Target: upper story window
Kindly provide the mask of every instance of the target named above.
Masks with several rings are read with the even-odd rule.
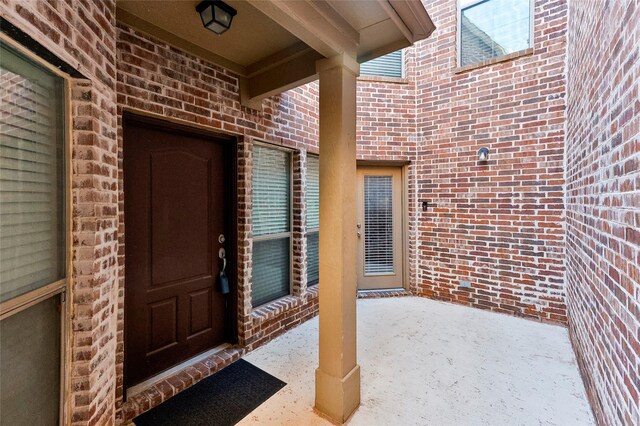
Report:
[[[464,66],[503,56],[512,53],[527,49],[532,46],[532,26],[531,22],[532,10],[532,0],[460,0],[459,33],[459,65]]]
[[[403,50],[398,50],[388,54],[366,62],[362,63],[360,67],[360,75],[378,76],[385,77],[402,78],[404,70],[403,61]]]

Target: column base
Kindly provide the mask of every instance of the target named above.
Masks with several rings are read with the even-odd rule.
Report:
[[[315,409],[333,421],[342,424],[353,414],[360,404],[360,368],[358,364],[343,378],[330,376],[319,368],[316,369],[316,390]]]

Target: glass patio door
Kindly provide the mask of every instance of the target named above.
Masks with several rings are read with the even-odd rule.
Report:
[[[357,226],[358,246],[358,289],[365,290],[399,288],[403,287],[403,259],[402,174],[400,168],[377,167],[359,167],[358,172],[358,222]]]
[[[0,425],[58,425],[61,417],[62,345],[66,269],[65,148],[65,80],[35,60],[4,43],[0,43],[0,402]]]

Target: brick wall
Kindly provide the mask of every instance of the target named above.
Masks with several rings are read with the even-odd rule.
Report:
[[[563,281],[564,269],[563,155],[565,94],[564,79],[566,2],[561,0],[535,0],[534,52],[504,62],[456,73],[456,2],[448,0],[427,1],[426,6],[436,26],[435,34],[416,45],[418,133],[420,137],[417,174],[417,199],[428,201],[427,211],[417,213],[418,241],[418,292],[424,296],[495,311],[562,323],[566,322],[565,294]],[[487,163],[478,163],[478,149],[488,147],[491,154]],[[460,281],[470,282],[471,288],[460,287]]]
[[[117,197],[115,78],[115,1],[85,2],[62,0],[53,2],[2,0],[0,4],[1,16],[30,36],[87,78],[71,80],[72,150],[73,165],[72,178],[73,221],[71,225],[73,236],[73,251],[71,255],[73,274],[69,291],[70,328],[69,359],[67,372],[66,407],[73,424],[110,424],[114,422],[115,357],[116,333],[115,310],[116,303]]]
[[[416,53],[414,48],[406,48],[404,55],[404,78],[385,78],[373,76],[360,76],[357,85],[357,156],[359,161],[386,161],[396,165],[405,164],[405,173],[407,220],[407,258],[408,270],[406,288],[415,291],[416,285],[415,261],[416,257],[416,212],[417,208],[416,187],[417,132],[416,111]]]
[[[217,132],[236,135],[238,139],[238,327],[239,345],[249,350],[307,319],[317,314],[317,293],[306,291],[306,272],[301,259],[304,255],[304,223],[301,219],[304,207],[300,202],[305,192],[303,169],[307,149],[317,149],[317,113],[314,102],[317,97],[317,87],[311,85],[265,100],[260,111],[241,107],[238,78],[222,68],[174,48],[161,41],[143,34],[121,24],[117,30],[117,69],[119,163],[118,168],[122,172],[122,116],[125,110],[135,113],[151,114]],[[251,304],[251,258],[252,248],[251,193],[252,147],[255,140],[264,141],[293,150],[294,172],[294,240],[292,295],[286,299],[255,311]],[[116,393],[120,420],[120,411],[123,394],[122,374],[124,357],[123,346],[125,277],[124,272],[124,259],[126,247],[126,230],[124,226],[124,193],[120,174],[119,270],[118,374],[119,383]]]
[[[456,72],[456,1],[430,0],[426,6],[438,28],[432,37],[405,52],[406,79],[360,78],[358,84],[357,159],[407,163],[409,250],[409,289],[421,295],[500,312],[565,323],[565,250],[571,334],[598,418],[604,423],[637,421],[639,329],[639,183],[638,101],[637,30],[618,31],[618,21],[633,29],[638,27],[638,0],[622,0],[599,11],[582,2],[572,3],[572,47],[576,54],[569,57],[569,116],[565,154],[565,36],[568,8],[563,0],[536,0],[534,47],[524,55],[503,62]],[[114,2],[24,2],[0,0],[0,13],[88,77],[72,82],[73,145],[74,265],[70,407],[75,423],[107,424],[123,420],[121,412],[114,418],[114,407],[121,409],[126,231],[124,227],[122,179],[122,115],[125,110],[154,115],[238,137],[238,328],[240,344],[250,350],[317,314],[317,288],[306,287],[304,199],[306,152],[318,153],[318,86],[315,82],[263,101],[261,111],[241,107],[237,77],[221,68],[122,25],[115,29]],[[252,146],[257,139],[294,150],[293,295],[258,309],[251,307],[251,257],[252,249],[251,190]],[[590,22],[598,21],[595,30],[607,41],[594,50]],[[486,164],[477,163],[477,149],[488,146],[491,160]],[[565,237],[564,184],[566,163],[568,232]],[[460,288],[459,281],[470,281],[471,289]],[[424,199],[429,203],[425,212],[417,208]]]
[[[596,418],[600,424],[640,425],[640,50],[640,3],[636,0],[569,2],[567,77],[566,198],[567,214],[567,296],[570,334]]]
[[[263,101],[261,111],[241,107],[237,77],[222,68],[174,48],[161,41],[119,24],[117,35],[117,74],[118,116],[120,121],[124,110],[154,115],[229,134],[238,136],[238,190],[239,194],[238,231],[238,322],[239,344],[250,351],[292,327],[316,315],[318,299],[317,287],[306,289],[306,224],[304,219],[306,186],[306,152],[318,153],[318,83],[312,83]],[[252,147],[254,139],[293,149],[293,218],[292,295],[257,309],[251,306],[251,257],[252,250],[251,197]],[[401,79],[390,83],[371,78],[358,83],[358,158],[406,162],[415,159],[415,107],[414,86],[410,79]],[[124,227],[122,179],[120,175],[119,271],[118,386],[116,394],[120,408],[123,394],[122,381],[124,309],[124,255],[126,248],[126,231]],[[122,171],[122,124],[119,120],[119,170]]]

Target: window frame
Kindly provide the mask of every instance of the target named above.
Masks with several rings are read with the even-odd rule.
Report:
[[[257,236],[253,235],[253,225],[252,228],[252,244],[257,241],[265,241],[289,237],[289,294],[259,305],[253,305],[253,300],[251,300],[251,305],[253,310],[266,306],[282,298],[291,296],[293,292],[293,214],[293,206],[294,202],[293,195],[294,172],[293,163],[293,157],[295,150],[287,147],[270,143],[260,140],[255,140],[252,145],[254,146],[258,145],[268,149],[279,150],[287,153],[289,157],[289,232],[284,232]],[[254,257],[252,249],[251,262],[252,269],[253,271]],[[252,183],[255,169],[252,165],[251,174]],[[253,292],[254,282],[252,273],[251,286]],[[253,207],[253,183],[252,185],[252,205]],[[252,223],[253,221],[253,213],[255,209],[252,207]]]
[[[71,357],[71,341],[70,337],[71,323],[71,310],[68,301],[73,280],[73,238],[72,223],[73,219],[72,174],[72,136],[73,128],[72,105],[72,85],[74,78],[3,32],[0,32],[0,42],[6,45],[45,70],[62,79],[63,87],[63,97],[60,101],[63,114],[62,149],[62,165],[63,182],[61,190],[63,199],[63,216],[64,258],[65,274],[63,278],[0,303],[0,321],[4,320],[48,299],[60,296],[60,379],[59,424],[66,424],[68,414],[66,401],[69,399],[68,378],[70,371],[68,361]]]
[[[521,54],[534,47],[535,43],[535,6],[536,0],[527,0],[529,3],[529,46],[524,49],[497,57],[491,58],[485,60],[464,65],[461,64],[461,49],[462,45],[461,34],[461,22],[463,9],[466,9],[484,3],[490,2],[493,0],[471,0],[468,4],[463,7],[462,4],[462,0],[457,0],[456,33],[456,67],[465,69],[470,68],[472,69],[486,65],[513,59],[522,55]]]
[[[305,235],[306,243],[307,265],[308,268],[308,257],[309,253],[308,248],[308,236],[312,234],[318,234],[318,241],[319,239],[319,223],[317,228],[313,228],[311,229],[307,228],[308,212],[308,207],[307,192],[305,192],[305,206],[307,207],[305,217]],[[307,152],[307,171],[308,169],[308,158],[312,157],[318,159],[318,163],[320,161],[319,154],[315,154]],[[314,286],[319,284],[319,279],[311,283],[308,280],[308,270],[307,272],[307,287]],[[308,177],[307,182],[308,184]],[[306,176],[306,170],[305,173]],[[319,207],[319,201],[318,204]]]

